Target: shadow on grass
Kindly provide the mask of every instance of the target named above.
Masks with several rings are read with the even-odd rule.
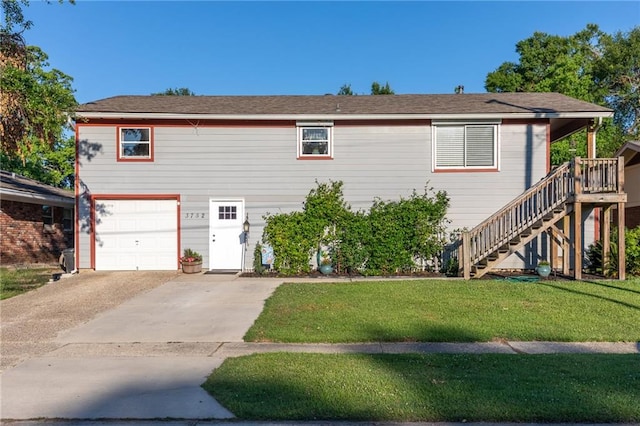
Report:
[[[600,295],[586,292],[578,290],[574,288],[569,288],[551,283],[539,282],[538,285],[550,287],[559,290],[579,295],[587,296],[609,302],[621,305],[636,310],[640,310],[640,306],[629,303]],[[618,287],[612,286],[614,288],[620,290],[627,290]],[[609,285],[605,285],[606,287],[610,287]]]
[[[337,355],[279,353],[256,355],[228,360],[203,386],[220,402],[241,419],[266,420],[427,421],[580,422],[627,422],[640,420],[640,385],[640,365],[636,355],[536,355],[472,354]]]
[[[640,291],[622,287],[614,285],[610,283],[601,282],[595,281],[583,281],[586,283],[592,284],[612,289],[624,291],[633,293],[638,294],[640,295]]]

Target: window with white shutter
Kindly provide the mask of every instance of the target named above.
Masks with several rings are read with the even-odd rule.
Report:
[[[497,142],[498,124],[434,124],[434,170],[461,169],[497,169]]]

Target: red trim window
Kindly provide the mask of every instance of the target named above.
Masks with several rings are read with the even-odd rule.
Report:
[[[297,123],[298,137],[298,142],[297,155],[298,159],[333,159],[333,122],[301,123]]]
[[[153,161],[154,148],[153,141],[153,127],[122,126],[118,128],[118,161]]]
[[[498,171],[499,147],[499,123],[476,123],[434,122],[433,130],[434,150],[433,171]]]

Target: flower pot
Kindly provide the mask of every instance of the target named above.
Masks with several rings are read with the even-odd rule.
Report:
[[[548,277],[550,275],[551,269],[550,265],[546,264],[542,264],[544,265],[539,265],[536,267],[536,271],[538,274],[540,276],[544,278]]]
[[[183,273],[191,274],[194,273],[200,273],[202,269],[202,262],[182,262],[182,269]]]
[[[333,269],[332,265],[328,264],[324,264],[319,267],[319,271],[323,274],[329,274],[333,273]]]

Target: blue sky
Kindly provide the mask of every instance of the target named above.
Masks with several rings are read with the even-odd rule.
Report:
[[[369,94],[371,82],[389,83],[396,93],[452,93],[457,84],[465,85],[465,93],[483,93],[485,76],[506,61],[518,61],[514,45],[537,31],[566,36],[585,28],[587,23],[596,23],[607,33],[627,31],[640,24],[640,1],[540,1],[530,2],[508,1],[411,1],[325,1],[254,2],[242,1],[99,1],[77,0],[75,5],[32,0],[24,15],[35,23],[24,35],[28,44],[39,46],[48,54],[50,65],[73,77],[77,100],[82,103],[117,95],[147,94],[177,87],[187,87],[199,95],[268,95],[336,93],[343,84],[349,83],[356,94]]]

